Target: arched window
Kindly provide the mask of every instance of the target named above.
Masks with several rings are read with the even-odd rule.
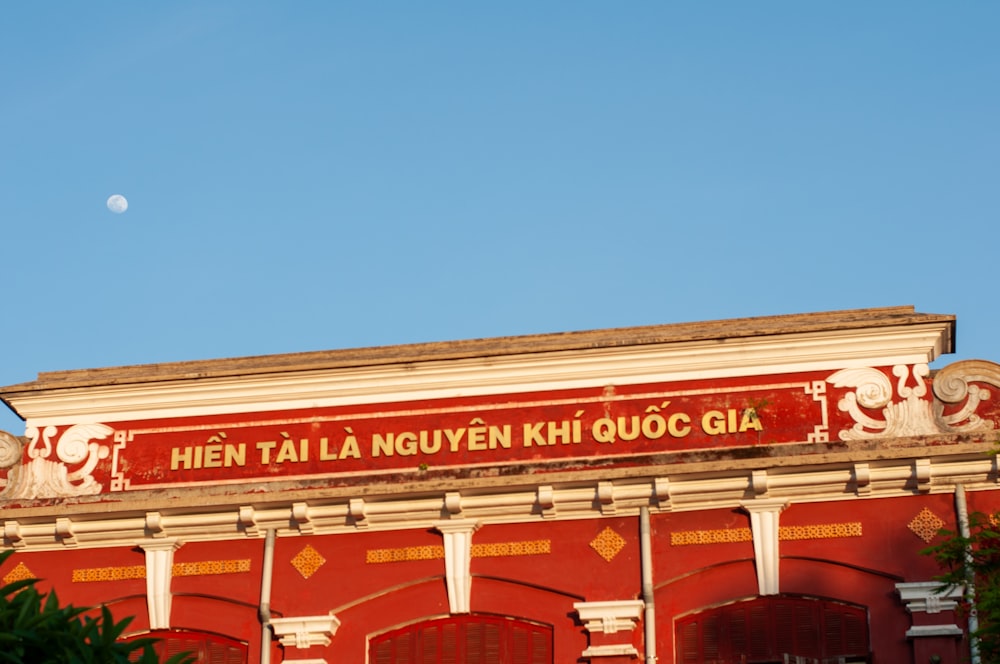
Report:
[[[379,635],[371,639],[369,661],[373,664],[552,664],[552,628],[548,626],[499,616],[467,615],[425,621]]]
[[[675,638],[677,661],[681,664],[762,664],[781,663],[823,664],[830,662],[849,664],[869,662],[870,648],[866,608],[830,601],[799,597],[774,596],[751,599],[709,609],[678,619],[675,623]]]
[[[174,655],[185,652],[194,653],[198,664],[246,664],[248,660],[248,644],[237,640],[211,633],[194,631],[157,631],[146,634],[138,635],[125,640],[151,637],[161,639],[154,645],[154,649],[162,661]]]

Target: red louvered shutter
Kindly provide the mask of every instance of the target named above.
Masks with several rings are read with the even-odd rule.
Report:
[[[393,642],[388,640],[373,645],[373,655],[372,659],[375,664],[393,664]]]
[[[442,638],[442,651],[441,664],[459,664],[458,645],[458,626],[454,623],[444,623],[441,628]]]
[[[727,664],[758,664],[787,661],[838,661],[841,657],[853,661],[868,661],[870,654],[867,613],[864,608],[831,601],[798,597],[779,596],[750,599],[690,615],[675,621],[675,642],[678,661],[684,664],[722,663]]]
[[[127,640],[151,637],[161,639],[154,646],[155,653],[164,661],[170,657],[185,652],[195,654],[197,664],[246,664],[248,660],[248,643],[215,634],[192,631],[156,631],[148,634],[138,635]]]
[[[701,651],[699,635],[699,623],[692,621],[678,626],[678,648],[680,659],[683,664],[696,664],[701,662]]]
[[[471,615],[437,619],[391,631],[373,638],[370,644],[370,659],[376,664],[552,664],[552,627],[504,617]]]
[[[553,662],[552,644],[552,636],[551,629],[546,629],[541,626],[535,625],[531,632],[530,664],[550,664]]]
[[[795,638],[795,647],[794,654],[799,657],[806,657],[816,659],[821,657],[822,651],[821,646],[819,605],[808,600],[799,599],[793,603]]]
[[[771,651],[771,643],[774,638],[774,630],[770,616],[769,605],[757,602],[749,603],[748,610],[750,618],[749,633],[750,637],[749,641],[750,647],[747,653],[747,662],[759,661],[768,657]]]

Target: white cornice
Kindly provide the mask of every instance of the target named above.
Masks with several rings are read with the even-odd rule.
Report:
[[[6,399],[26,420],[26,425],[39,427],[56,424],[133,421],[149,419],[275,411],[472,396],[497,395],[525,392],[760,375],[932,362],[944,349],[951,329],[947,323],[928,323],[908,326],[804,333],[724,340],[683,342],[655,345],[539,353],[382,366],[289,372],[284,373],[27,391],[6,394]]]
[[[462,520],[451,523],[462,527],[475,522],[484,525],[604,518],[599,495],[608,493],[616,505],[615,516],[635,516],[644,506],[654,513],[736,508],[744,503],[756,484],[765,484],[769,497],[762,502],[795,504],[914,496],[918,470],[913,458],[872,462],[869,483],[861,494],[849,463],[816,468],[780,469],[774,476],[754,477],[762,471],[735,470],[710,476],[671,475],[538,486],[501,486],[460,493]],[[358,496],[322,497],[296,502],[268,494],[246,495],[246,504],[190,507],[171,513],[163,509],[155,514],[160,536],[183,542],[231,540],[263,537],[269,528],[282,537],[347,534],[364,531],[447,528],[440,516],[454,500],[456,491],[441,491],[371,499]],[[147,537],[150,513],[106,514],[85,505],[66,506],[48,515],[19,515],[17,509],[0,512],[1,548],[35,551],[121,546],[130,547]],[[951,493],[959,481],[969,490],[997,490],[994,461],[978,453],[961,457],[928,459],[929,493]],[[910,603],[911,589],[900,587],[905,601]],[[362,524],[353,515],[360,510],[366,515]],[[544,503],[552,506],[548,513],[539,507]],[[264,502],[252,505],[252,498]]]

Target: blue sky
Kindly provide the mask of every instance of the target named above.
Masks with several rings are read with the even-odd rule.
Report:
[[[0,385],[29,381],[43,371],[906,304],[959,317],[958,358],[1000,359],[994,264],[1000,229],[1000,4],[993,2],[714,2],[203,2],[12,3],[0,15],[0,200],[5,278]],[[127,213],[111,214],[104,201],[116,192],[129,198]],[[21,421],[4,411],[0,428],[22,433]]]

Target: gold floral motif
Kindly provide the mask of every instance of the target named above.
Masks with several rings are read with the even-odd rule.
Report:
[[[19,562],[8,574],[3,577],[4,584],[9,584],[17,581],[36,578],[29,568],[22,562]]]
[[[730,528],[728,529],[698,530],[692,531],[679,531],[671,532],[671,545],[675,546],[743,542],[752,541],[752,535],[749,528]]]
[[[551,554],[551,540],[531,540],[480,544],[472,544],[471,549],[471,557],[475,558],[496,557],[509,557]],[[440,545],[426,545],[409,547],[378,549],[371,549],[366,551],[366,563],[373,564],[440,559],[444,559],[444,547]]]
[[[538,555],[551,554],[551,540],[535,540],[533,541],[520,541],[483,544],[472,544],[471,551],[472,557],[508,557]]]
[[[91,582],[114,581],[137,579],[144,579],[146,576],[146,569],[144,565],[137,565],[133,566],[123,566],[96,568],[77,569],[73,570],[72,577],[72,582]]]
[[[821,524],[779,527],[779,540],[828,539],[854,537],[862,537],[862,522],[845,522],[843,523]]]
[[[291,561],[292,566],[299,572],[304,579],[307,579],[317,572],[320,567],[326,563],[326,559],[315,549],[310,545],[306,545]]]
[[[835,538],[858,537],[862,536],[862,522],[845,522],[843,523],[817,524],[798,526],[787,526],[779,527],[779,540],[788,541],[814,539],[830,539]],[[750,528],[730,528],[725,529],[686,531],[676,531],[671,533],[671,545],[676,546],[707,544],[748,542],[752,541],[752,533]]]
[[[625,539],[620,535],[609,527],[607,527],[590,542],[590,546],[603,558],[609,562],[620,553],[626,544]]]
[[[177,563],[173,565],[172,572],[174,576],[189,576],[216,575],[240,573],[250,572],[250,559],[236,559],[234,560],[225,560],[203,561],[184,563]]]
[[[371,564],[440,559],[444,558],[444,547],[440,545],[424,545],[398,548],[380,549],[371,549],[366,552],[366,563]]]
[[[944,521],[927,508],[923,508],[911,521],[908,525],[908,528],[924,541],[928,543],[937,535],[938,531],[946,525]]]
[[[233,560],[224,560],[202,561],[186,563],[175,563],[172,567],[172,576],[195,576],[245,573],[250,571],[250,559],[235,559]],[[146,578],[146,569],[144,565],[75,569],[72,574],[72,582],[93,582],[126,580]]]

